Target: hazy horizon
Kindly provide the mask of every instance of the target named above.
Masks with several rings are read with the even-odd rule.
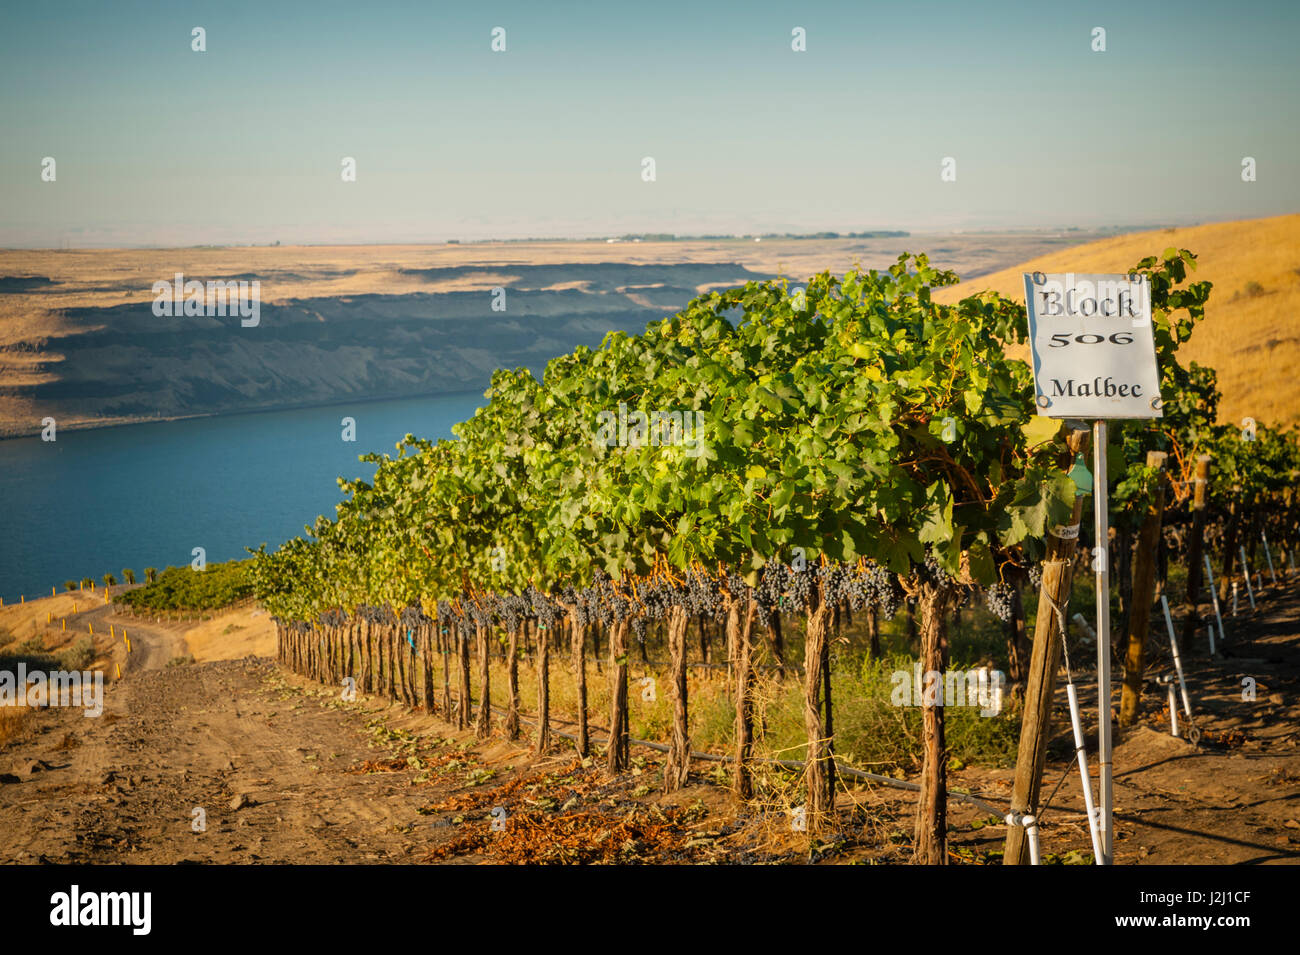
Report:
[[[377,238],[372,240],[321,242],[208,242],[161,244],[145,243],[73,243],[65,246],[19,245],[0,244],[0,251],[26,252],[118,249],[130,251],[202,249],[279,248],[316,248],[390,246],[418,246],[567,243],[606,242],[616,245],[657,242],[750,241],[760,238],[776,241],[817,240],[817,233],[831,230],[811,230],[804,232],[776,233],[694,234],[688,233],[674,234],[671,239],[633,237],[635,233],[574,235],[489,236],[481,238],[420,239],[409,240]],[[950,236],[1064,235],[1075,231],[1085,236],[1114,235],[1235,220],[1235,216],[1212,220],[1195,220],[1095,227],[1059,226],[954,229],[948,230],[852,230],[856,232],[901,232],[906,237],[924,238]],[[853,239],[848,231],[837,234],[834,238]]]

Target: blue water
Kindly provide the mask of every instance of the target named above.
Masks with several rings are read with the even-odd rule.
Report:
[[[8,604],[23,595],[48,595],[52,585],[63,591],[63,581],[112,573],[121,581],[123,568],[132,568],[141,580],[144,566],[189,565],[193,547],[205,547],[208,563],[246,557],[245,549],[265,542],[270,550],[299,533],[321,513],[333,518],[340,496],[337,477],[372,479],[375,468],[356,459],[368,452],[394,453],[394,445],[407,433],[431,439],[451,436],[450,426],[469,417],[485,401],[480,391],[474,393],[142,424],[86,431],[59,431],[56,442],[43,442],[39,437],[0,441],[0,594]],[[356,443],[341,440],[343,416],[356,419]]]

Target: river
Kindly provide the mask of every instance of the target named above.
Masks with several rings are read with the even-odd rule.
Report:
[[[188,565],[194,547],[204,547],[208,563],[246,557],[245,548],[267,543],[269,549],[298,534],[320,514],[332,515],[341,496],[336,478],[372,478],[374,467],[358,461],[358,455],[373,452],[390,453],[406,433],[432,439],[451,436],[450,426],[469,417],[485,400],[480,392],[470,393],[149,423],[83,431],[61,431],[52,443],[36,437],[0,441],[0,594],[8,604],[23,595],[48,596],[52,585],[63,591],[65,580],[114,574],[122,582],[122,568],[131,568],[142,581],[144,566]],[[343,441],[343,417],[355,418],[355,442]]]

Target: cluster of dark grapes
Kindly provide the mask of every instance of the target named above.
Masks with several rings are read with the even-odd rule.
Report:
[[[893,574],[871,561],[861,568],[853,565],[827,563],[805,571],[797,571],[789,565],[774,561],[766,565],[755,592],[760,616],[764,623],[770,625],[772,616],[777,611],[802,612],[810,605],[813,582],[819,583],[828,604],[837,605],[847,602],[853,610],[876,607],[888,618],[896,613],[901,597],[901,591]]]
[[[644,608],[644,614],[637,617],[643,624],[638,630],[635,619],[633,623],[634,632],[645,634],[645,621],[663,619],[667,616],[668,608],[680,601],[675,588],[666,580],[656,578],[646,582],[637,588],[638,599]]]
[[[439,600],[437,610],[441,630],[449,636],[453,634],[467,640],[473,636],[475,629],[474,622],[469,615],[454,608],[450,602],[445,600]]]
[[[1041,586],[1042,572],[1042,567],[1040,562],[1035,562],[1028,568],[1028,576],[1031,587],[1037,589]]]
[[[715,618],[720,617],[725,611],[725,603],[721,593],[713,580],[703,573],[692,569],[686,573],[685,601],[684,605],[689,613]]]
[[[849,568],[841,564],[828,563],[816,566],[815,573],[818,581],[821,586],[824,598],[827,603],[834,606],[850,599],[853,588],[851,581],[852,575]]]
[[[317,619],[321,626],[328,627],[337,627],[342,626],[347,622],[348,616],[340,607],[322,612]]]
[[[788,571],[783,609],[794,612],[801,612],[809,606],[811,600],[813,579],[814,573],[810,570],[798,571],[789,566]]]
[[[403,628],[413,629],[420,626],[430,620],[424,613],[420,605],[414,604],[406,607],[402,610],[398,616],[399,623]]]
[[[579,590],[571,586],[566,586],[562,592],[562,599],[573,608],[572,614],[574,624],[579,627],[585,627],[599,615],[595,605],[598,596],[592,588],[587,588]]]
[[[612,597],[607,598],[606,605],[609,611],[609,621],[622,620],[627,620],[635,613],[636,607],[631,596],[620,592],[616,592]]]
[[[986,606],[999,619],[1004,622],[1009,621],[1012,616],[1012,598],[1014,590],[1012,584],[1000,581],[985,589],[984,594]]]
[[[921,581],[944,587],[951,586],[955,580],[948,572],[941,567],[932,550],[927,550],[923,564],[915,568],[915,574]]]
[[[594,581],[591,590],[594,594],[594,598],[589,606],[594,611],[597,622],[606,627],[612,625],[614,621],[627,619],[632,615],[636,608],[633,598],[624,585],[613,581],[609,576],[598,570],[594,577]]]
[[[559,592],[557,603],[566,606],[573,608],[572,615],[576,623],[585,624],[586,620],[585,608],[582,604],[582,599],[578,590],[571,585],[565,585]]]
[[[759,619],[766,626],[770,626],[773,613],[782,608],[782,598],[790,570],[779,561],[770,561],[764,567],[759,579],[758,586],[755,590],[755,598]]]
[[[614,611],[612,602],[615,595],[615,591],[612,580],[598,568],[593,576],[593,582],[591,587],[587,589],[589,613],[593,620],[602,627],[609,627],[614,619]]]
[[[882,617],[890,618],[897,612],[901,597],[901,592],[895,576],[884,568],[872,562],[867,562],[864,569],[856,570],[849,574],[849,585],[848,598],[850,608],[854,610],[875,608]]]
[[[514,632],[531,613],[531,605],[529,600],[520,595],[509,594],[491,599],[490,612],[494,614],[507,633]]]
[[[810,570],[797,571],[790,565],[777,561],[770,561],[764,568],[755,592],[759,615],[765,624],[770,624],[772,613],[776,611],[798,612],[806,608],[811,595],[814,572]]]
[[[557,601],[530,585],[526,590],[524,595],[529,603],[532,615],[541,629],[554,630],[564,615],[564,610]]]
[[[458,624],[458,616],[453,610],[449,601],[440,599],[437,603],[436,612],[440,632],[444,634],[450,634]]]
[[[492,591],[480,595],[476,601],[470,601],[469,615],[477,620],[476,605],[482,607],[491,625],[495,625],[499,620],[502,626],[508,626],[505,620],[507,613],[500,596]]]
[[[491,628],[493,624],[492,613],[492,607],[485,601],[471,600],[467,602],[468,616],[474,625],[486,628]]]

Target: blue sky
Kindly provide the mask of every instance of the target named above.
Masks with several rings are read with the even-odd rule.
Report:
[[[615,3],[47,2],[4,5],[0,22],[0,246],[410,241],[660,231],[683,233],[876,229],[985,229],[1158,224],[1268,215],[1300,210],[1300,4],[655,2]],[[643,182],[639,170],[643,156],[655,157],[657,181]],[[189,48],[193,26],[207,29],[207,53]],[[357,182],[340,181],[343,156],[357,159]],[[490,52],[490,30],[507,30],[507,52]],[[1258,181],[1240,181],[1244,156],[1258,160]],[[44,156],[57,159],[57,182],[40,181]],[[957,182],[940,182],[940,162],[956,158]],[[1091,51],[1091,30],[1106,28],[1107,52]],[[807,52],[791,51],[791,29],[807,31]]]

